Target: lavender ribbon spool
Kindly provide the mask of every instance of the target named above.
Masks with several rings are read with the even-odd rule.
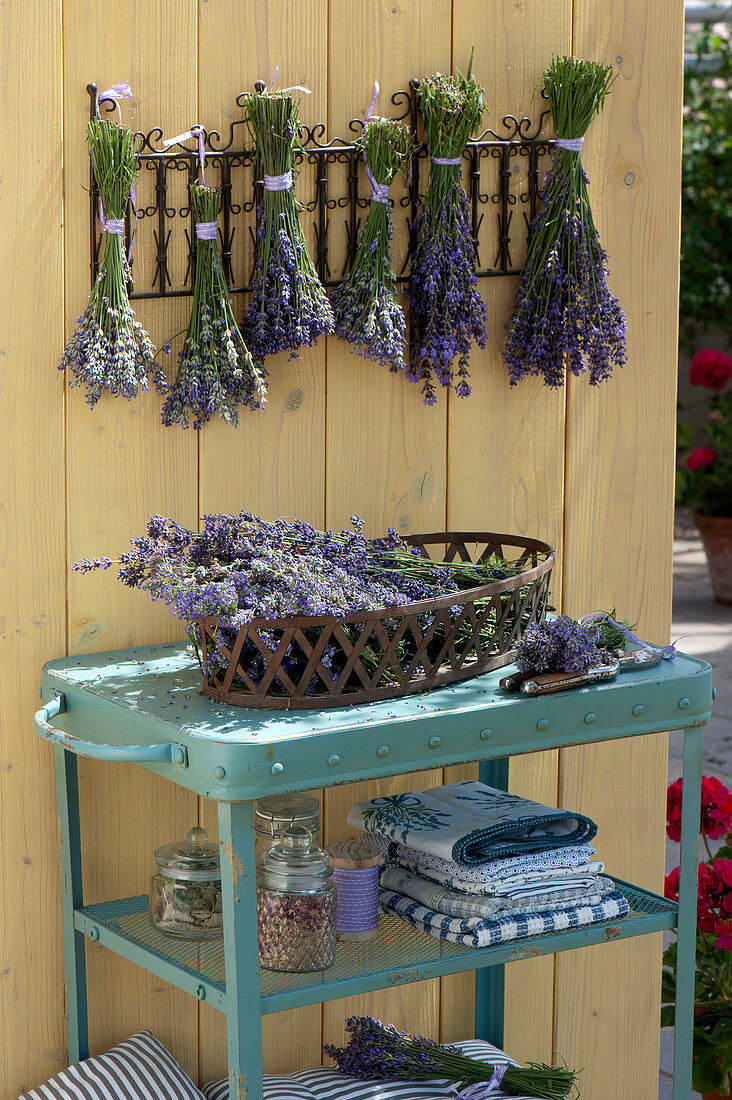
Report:
[[[490,1094],[500,1091],[503,1078],[508,1068],[507,1064],[495,1065],[493,1071],[491,1078],[487,1081],[477,1082],[471,1084],[461,1091],[455,1090],[455,1096],[456,1100],[482,1100]]]
[[[326,848],[333,866],[332,878],[336,886],[337,898],[337,940],[366,942],[378,934],[379,876],[380,853],[369,840],[334,842]]]
[[[564,149],[570,151],[579,153],[581,151],[584,139],[584,136],[576,138],[565,138],[557,137],[555,140],[555,147],[559,149]]]

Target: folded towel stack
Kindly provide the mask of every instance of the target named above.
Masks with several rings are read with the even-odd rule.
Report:
[[[425,793],[382,797],[353,806],[347,821],[371,835],[380,847],[387,863],[381,877],[381,907],[436,937],[478,947],[596,923],[624,916],[629,910],[627,899],[604,874],[591,841],[597,832],[596,824],[582,815],[545,806],[472,781],[433,788]]]

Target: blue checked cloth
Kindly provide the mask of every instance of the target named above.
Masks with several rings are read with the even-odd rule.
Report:
[[[499,858],[587,843],[593,839],[597,831],[596,823],[579,813],[548,807],[475,781],[435,787],[423,793],[406,793],[382,797],[354,805],[347,818],[350,825],[422,852],[462,865],[475,865]]]
[[[434,937],[474,948],[486,947],[501,943],[524,939],[546,933],[557,932],[603,922],[624,916],[629,912],[629,905],[624,895],[619,890],[606,895],[599,904],[592,906],[574,905],[558,911],[511,916],[499,919],[459,918],[446,915],[427,908],[418,902],[389,890],[382,890],[379,895],[383,911],[395,914],[418,930],[426,932]]]

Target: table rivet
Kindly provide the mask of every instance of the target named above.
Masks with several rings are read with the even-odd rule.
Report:
[[[333,767],[337,766],[340,762],[340,757],[338,753],[330,754],[327,760],[328,766]]]
[[[99,929],[96,927],[92,927],[89,931],[89,938],[94,941],[99,941]]]
[[[717,696],[717,689],[713,687],[712,692],[712,701],[716,700]]]
[[[389,747],[386,745],[380,745],[377,750],[377,755],[379,758],[383,758],[387,756],[389,752]]]
[[[687,697],[682,697],[679,701],[678,705],[680,709],[687,709],[690,705],[690,699]]]
[[[590,725],[594,723],[596,719],[596,714],[593,712],[589,712],[584,716],[584,721],[586,725]]]
[[[640,704],[636,704],[632,709],[632,714],[637,717],[643,714],[645,708]]]
[[[284,770],[284,766],[281,762],[276,762],[272,764],[270,771],[272,775],[275,776],[282,774]]]
[[[199,985],[196,990],[196,997],[200,1000],[205,1000],[206,994],[205,986]]]
[[[218,779],[223,779],[226,774],[224,767],[220,766],[214,767],[213,773],[214,777]]]
[[[493,731],[487,728],[480,731],[480,736],[479,734],[481,740],[486,741],[490,739],[492,735]]]
[[[431,749],[438,748],[441,744],[441,738],[438,736],[433,736],[429,738],[428,744]]]
[[[172,756],[174,764],[182,764],[185,759],[185,754],[183,748],[180,746],[174,746]]]
[[[548,719],[540,719],[536,725],[537,730],[541,732],[547,729],[549,725]]]

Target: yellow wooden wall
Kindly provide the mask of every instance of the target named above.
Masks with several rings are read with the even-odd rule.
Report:
[[[2,96],[0,403],[0,830],[3,914],[0,924],[0,1092],[10,1099],[63,1066],[65,1041],[52,753],[31,731],[41,662],[54,656],[173,639],[178,631],[169,616],[105,574],[79,578],[67,566],[81,555],[114,554],[155,510],[194,526],[205,511],[251,509],[264,515],[299,514],[318,525],[343,526],[354,511],[367,518],[369,532],[467,527],[517,531],[547,539],[560,550],[553,595],[572,614],[614,602],[659,641],[669,628],[678,256],[682,0],[155,0],[9,0],[0,25]],[[332,136],[365,108],[374,78],[382,84],[381,110],[410,76],[465,66],[471,46],[493,118],[538,111],[530,97],[551,54],[569,52],[613,63],[620,73],[604,116],[594,123],[584,149],[595,213],[611,262],[612,284],[629,318],[629,363],[613,382],[593,391],[582,378],[555,393],[530,380],[511,392],[499,357],[514,280],[482,280],[490,324],[488,348],[472,356],[473,397],[424,407],[415,388],[328,340],[296,361],[272,362],[269,410],[244,417],[238,431],[213,423],[199,435],[160,427],[158,397],[104,401],[90,414],[80,391],[66,393],[55,362],[88,292],[86,85],[131,80],[136,98],[123,109],[137,128],[178,132],[196,121],[224,132],[238,115],[234,95],[280,66],[285,81],[313,89],[303,104],[304,121],[325,120]],[[523,1059],[550,1060],[555,1048],[583,1071],[583,1097],[643,1100],[656,1088],[659,948],[654,937],[526,962],[508,969],[507,1048]],[[600,849],[611,871],[658,889],[662,873],[665,742],[661,737],[545,754],[514,763],[512,788],[588,812],[600,822]],[[82,762],[87,901],[145,891],[153,848],[199,820],[215,831],[211,812],[190,795],[137,769]],[[92,1043],[99,1050],[142,1026],[151,1026],[197,1080],[224,1072],[223,1017],[89,943]],[[322,1042],[340,1038],[344,1014],[360,1008],[447,1041],[469,1033],[472,978],[460,976],[266,1019],[266,1068],[286,1070],[320,1062]],[[140,304],[139,317],[157,342],[185,325],[187,300]],[[323,802],[326,836],[342,836],[348,804],[373,784],[330,791]],[[390,790],[441,782],[440,771],[392,781]]]

